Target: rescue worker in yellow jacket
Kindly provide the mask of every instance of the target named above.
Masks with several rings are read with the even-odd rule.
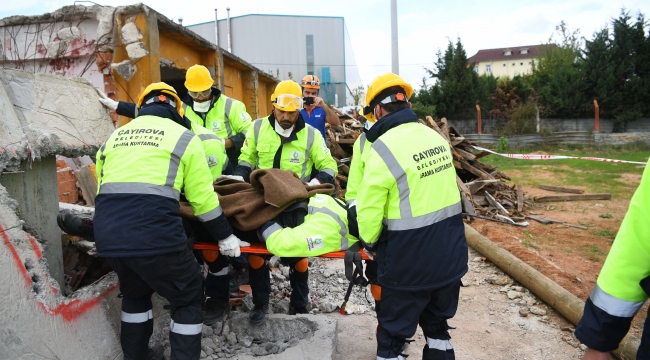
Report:
[[[188,120],[195,124],[206,128],[223,141],[229,160],[233,167],[237,164],[239,155],[248,129],[251,124],[251,117],[247,112],[246,107],[243,102],[226,96],[216,87],[208,69],[201,65],[193,65],[187,71],[185,84],[188,94],[183,98],[182,107]],[[120,115],[132,118],[137,117],[138,109],[128,102],[117,102],[104,95],[99,100],[111,110],[115,111]]]
[[[151,295],[156,292],[167,299],[172,307],[169,339],[172,350],[172,359],[199,359],[201,348],[203,283],[202,270],[187,246],[187,238],[178,212],[181,189],[191,205],[194,213],[214,239],[218,239],[221,253],[228,256],[239,256],[241,246],[247,245],[232,234],[232,229],[224,215],[212,186],[212,179],[199,138],[190,131],[182,116],[183,112],[179,98],[173,88],[164,83],[154,83],[147,87],[138,100],[139,114],[134,120],[114,131],[98,151],[96,167],[98,178],[98,191],[94,221],[94,234],[98,255],[105,258],[120,280],[120,290],[122,295],[121,342],[125,359],[144,359],[147,355],[149,339],[153,330]]]
[[[311,184],[333,183],[337,172],[337,165],[320,133],[314,128],[306,124],[300,113],[303,106],[302,91],[298,84],[290,80],[279,82],[271,98],[273,113],[266,118],[256,119],[247,134],[238,165],[233,174],[249,182],[250,174],[254,168],[266,169],[275,168],[292,171],[302,180]],[[270,280],[268,264],[264,258],[256,255],[249,255],[250,279],[255,307],[250,314],[250,321],[254,324],[261,324],[264,320],[268,307],[270,292]],[[290,279],[292,290],[290,309],[290,314],[305,313],[308,300],[308,262],[306,258],[292,258],[287,261],[290,268]]]
[[[576,338],[588,347],[584,357],[585,360],[611,359],[609,353],[618,348],[621,341],[628,332],[633,318],[640,310],[650,295],[650,167],[646,166],[640,185],[632,197],[629,207],[599,275],[595,288],[585,303],[584,314],[575,331]],[[646,318],[640,345],[636,357],[638,359],[650,359],[650,318]]]
[[[371,119],[366,119],[362,132],[353,144],[353,150],[352,157],[349,169],[348,179],[345,196],[348,209],[349,217],[356,220],[357,216],[357,212],[356,203],[358,190],[362,185],[363,172],[365,167],[363,160],[363,152],[371,146],[371,143],[367,140],[367,136],[366,132],[377,122],[372,116]],[[365,273],[371,288],[371,293],[375,301],[375,312],[379,311],[381,304],[381,287],[377,280],[377,269],[378,265],[376,261],[366,260]]]
[[[358,188],[356,203],[360,239],[367,251],[374,255],[378,262],[377,280],[381,288],[381,305],[378,312],[377,359],[405,359],[402,349],[406,339],[414,335],[419,322],[427,341],[423,353],[423,359],[455,359],[455,354],[450,341],[447,320],[454,316],[457,308],[461,278],[467,271],[467,248],[459,193],[449,144],[434,130],[420,124],[408,101],[413,92],[412,87],[396,74],[388,73],[376,78],[368,87],[364,116],[377,121],[366,134],[370,147],[363,150],[362,161],[364,166],[362,186]]]

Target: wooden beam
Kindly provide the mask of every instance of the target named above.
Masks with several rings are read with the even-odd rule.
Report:
[[[521,185],[522,184],[517,184],[517,210],[518,212],[522,212],[524,203],[523,189]]]
[[[558,195],[538,197],[534,199],[537,202],[544,202],[567,201],[595,200],[611,200],[611,194],[607,193],[601,193],[599,194],[585,194],[563,195]]]
[[[578,189],[561,187],[548,185],[540,185],[539,188],[545,190],[568,193],[579,194],[583,194],[585,190]]]

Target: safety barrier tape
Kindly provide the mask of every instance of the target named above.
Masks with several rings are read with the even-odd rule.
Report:
[[[632,164],[647,165],[647,162],[640,162],[624,160],[610,159],[606,158],[588,157],[580,157],[572,156],[554,155],[532,154],[508,154],[498,153],[494,151],[484,148],[477,146],[472,147],[478,150],[485,151],[499,156],[506,157],[515,159],[532,160],[546,160],[569,159],[586,160],[595,161],[617,163],[627,163]]]

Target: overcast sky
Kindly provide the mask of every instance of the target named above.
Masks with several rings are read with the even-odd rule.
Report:
[[[563,20],[572,28],[579,28],[582,35],[590,39],[594,32],[602,28],[625,7],[635,18],[639,11],[646,15],[650,15],[650,1],[646,0],[568,0],[466,1],[398,0],[398,21],[400,73],[406,80],[418,86],[425,75],[424,67],[431,68],[438,48],[444,51],[449,40],[455,41],[460,37],[469,57],[481,49],[508,47],[539,44],[548,40],[556,25]],[[214,20],[214,8],[218,9],[220,18],[225,17],[227,7],[231,7],[231,17],[253,13],[268,14],[341,16],[345,18],[362,81],[367,84],[377,75],[391,70],[390,30],[390,0],[339,0],[317,1],[293,0],[270,1],[266,0],[219,0],[213,1],[145,0],[144,4],[175,20],[182,15],[184,26]],[[0,8],[0,18],[13,15],[34,15],[52,11],[74,2],[59,0],[5,0]],[[131,5],[134,1],[123,0],[99,1],[100,5]]]

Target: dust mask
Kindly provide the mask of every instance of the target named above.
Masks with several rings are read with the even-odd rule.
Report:
[[[367,121],[364,123],[364,127],[366,130],[370,130],[370,129],[375,123],[376,122]]]
[[[207,101],[201,102],[194,101],[192,107],[195,112],[204,113],[205,113],[209,110],[211,103],[211,101]]]
[[[295,126],[295,125],[287,129],[282,128],[282,127],[276,120],[275,123],[275,131],[281,136],[287,138],[290,136]]]

